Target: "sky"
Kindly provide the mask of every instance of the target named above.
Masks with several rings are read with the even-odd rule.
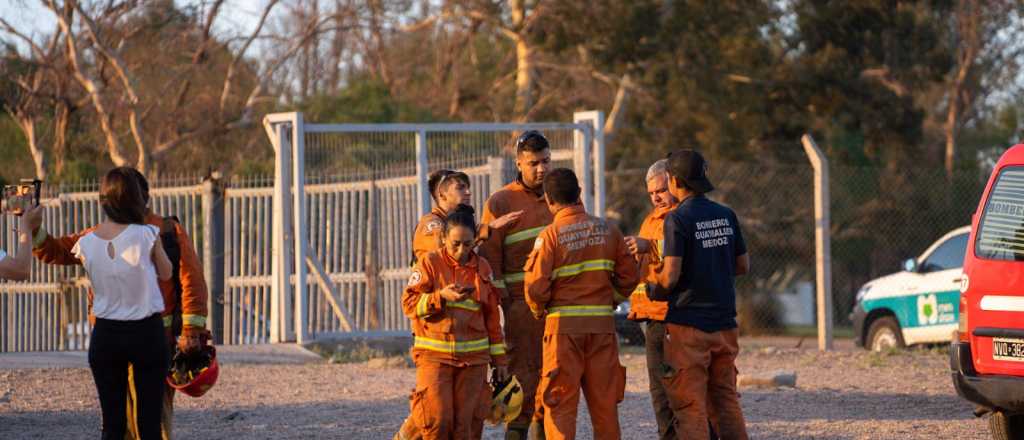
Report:
[[[50,33],[56,28],[56,21],[52,12],[45,8],[40,0],[0,0],[0,16],[21,32],[34,38]],[[249,30],[254,29],[266,0],[227,0],[221,10],[223,13],[217,19],[214,26],[215,30],[220,31],[231,29],[235,34],[240,29]],[[209,3],[200,0],[175,0],[176,4],[183,5]],[[279,12],[283,9],[279,4],[274,11]],[[25,48],[22,43],[19,47]]]

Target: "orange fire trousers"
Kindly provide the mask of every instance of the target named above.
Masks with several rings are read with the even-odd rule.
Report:
[[[617,410],[617,405],[623,400],[627,370],[619,363],[616,334],[544,334],[543,353],[543,367],[539,395],[543,403],[545,413],[544,424],[546,440],[574,439],[576,434],[576,423],[581,388],[585,397],[593,428],[595,440],[617,440],[621,436]]]
[[[737,371],[735,363],[738,352],[738,329],[707,333],[693,327],[666,323],[666,335],[664,345],[664,362],[667,370],[662,378],[670,405],[675,416],[675,430],[679,437],[689,440],[705,440],[709,438],[708,423],[709,411],[715,415],[711,420],[715,430],[722,440],[744,440],[748,438],[737,390]]]
[[[504,314],[505,332],[505,342],[507,346],[509,361],[509,372],[517,377],[524,391],[524,400],[521,413],[509,426],[521,429],[527,428],[535,417],[540,420],[542,411],[540,402],[534,402],[540,380],[542,364],[542,343],[544,336],[544,321],[535,318],[523,298],[517,298],[502,304]]]
[[[479,439],[482,435],[483,423],[489,409],[490,390],[487,384],[488,365],[454,366],[426,361],[417,361],[416,388],[410,398],[411,419],[415,424],[421,437],[425,440]]]

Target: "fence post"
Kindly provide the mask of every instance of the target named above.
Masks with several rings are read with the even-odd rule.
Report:
[[[371,179],[369,189],[367,232],[366,261],[365,274],[367,281],[367,314],[366,327],[370,330],[378,330],[380,326],[378,305],[381,282],[378,258],[379,253],[378,246],[379,240],[378,236],[381,229],[378,194],[378,190],[375,179]]]
[[[593,130],[589,127],[584,130],[574,130],[574,170],[580,182],[582,200],[587,211],[593,215],[595,214],[595,206],[593,202],[593,182],[591,154],[591,148],[593,141]],[[581,114],[577,113],[573,118],[579,118]]]
[[[425,130],[420,130],[416,132],[416,140],[415,144],[416,152],[416,161],[417,187],[419,196],[417,200],[419,213],[418,216],[426,215],[431,210],[431,199],[429,191],[428,182],[429,167],[427,149],[427,136]]]
[[[833,326],[831,261],[830,240],[830,207],[828,161],[813,139],[808,133],[800,139],[814,169],[815,183],[815,225],[816,259],[817,307],[818,341],[819,350],[826,351],[833,349]]]
[[[304,140],[304,122],[302,113],[292,113],[292,168],[293,190],[294,264],[295,275],[294,298],[294,324],[296,343],[303,344],[307,340],[309,329],[307,304],[308,296],[306,252],[309,238],[307,230],[305,183]]]
[[[490,156],[488,159],[490,193],[493,193],[497,191],[505,185],[504,177],[505,175],[507,163],[503,157]],[[481,213],[484,208],[482,205],[479,209]]]
[[[292,233],[290,225],[291,203],[291,192],[289,182],[290,165],[289,128],[288,124],[269,120],[265,122],[268,131],[273,131],[272,142],[276,151],[275,162],[275,176],[273,206],[273,217],[272,266],[273,282],[271,290],[270,342],[277,343],[286,341],[289,335],[286,314],[290,304],[291,290]]]
[[[225,285],[225,222],[224,183],[219,172],[214,172],[203,181],[202,189],[203,235],[203,253],[204,275],[208,288],[208,311],[207,326],[211,331],[214,343],[218,345],[223,344],[224,325],[223,312]]]
[[[592,129],[591,153],[593,168],[593,182],[591,188],[584,187],[584,191],[592,191],[594,199],[593,215],[601,218],[605,218],[606,202],[606,187],[605,170],[606,166],[605,145],[605,139],[603,129],[605,122],[605,114],[599,111],[574,112],[574,123],[583,123],[589,125]]]

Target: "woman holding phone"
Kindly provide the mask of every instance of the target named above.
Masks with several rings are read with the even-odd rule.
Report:
[[[145,224],[146,204],[139,184],[130,168],[118,167],[108,172],[101,182],[100,201],[106,220],[77,241],[72,252],[83,264],[94,289],[93,312],[96,318],[89,345],[88,358],[99,396],[102,414],[102,439],[123,440],[127,426],[125,407],[128,390],[128,365],[132,364],[134,385],[137,395],[137,423],[141,440],[160,439],[160,421],[165,377],[169,363],[161,314],[165,307],[157,279],[168,280],[172,274],[172,265],[161,244],[157,227]]]
[[[0,280],[23,281],[29,279],[31,272],[32,248],[32,229],[31,225],[40,223],[43,211],[42,207],[36,206],[29,209],[20,215],[16,232],[18,240],[16,254],[12,256],[7,254],[4,250],[0,249]]]
[[[403,310],[410,319],[414,333],[413,357],[416,367],[416,387],[411,397],[411,414],[408,420],[416,426],[422,439],[480,439],[491,393],[487,384],[488,364],[494,365],[496,378],[503,382],[507,376],[507,359],[500,322],[498,292],[491,282],[491,267],[474,252],[477,232],[472,208],[461,204],[445,218],[442,228],[442,247],[422,256],[413,271],[402,298]]]

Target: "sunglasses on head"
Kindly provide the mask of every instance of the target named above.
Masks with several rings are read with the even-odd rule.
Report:
[[[438,190],[439,192],[441,187],[442,189],[444,184],[449,178],[454,178],[462,180],[465,182],[469,181],[468,175],[462,172],[456,171],[447,171],[438,182],[437,186]]]
[[[524,132],[517,138],[515,146],[517,150],[521,148],[523,144],[533,139],[544,139],[546,142],[546,138],[543,134],[536,130],[529,130]]]

